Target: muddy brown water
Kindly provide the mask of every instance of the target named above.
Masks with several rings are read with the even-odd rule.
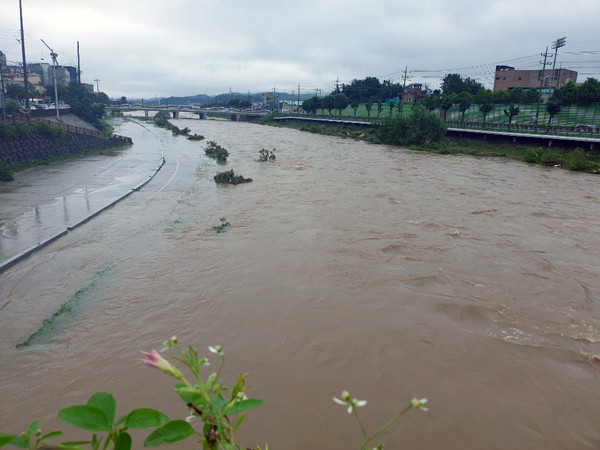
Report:
[[[345,410],[331,400],[344,389],[369,403],[360,411],[369,430],[388,419],[413,397],[428,397],[429,412],[412,411],[380,439],[390,448],[501,449],[598,448],[600,444],[600,193],[597,176],[531,166],[502,159],[436,155],[284,129],[224,121],[180,119],[174,122],[227,148],[232,156],[224,167],[203,156],[203,144],[155,130],[168,162],[151,183],[98,217],[0,275],[0,363],[1,432],[20,432],[36,417],[45,429],[74,430],[56,418],[56,411],[66,405],[83,404],[95,390],[116,394],[118,415],[136,407],[154,407],[174,418],[184,418],[188,412],[171,391],[172,380],[138,362],[139,350],[157,348],[174,333],[208,357],[207,345],[222,344],[228,357],[224,380],[231,383],[237,373],[248,372],[249,395],[267,400],[265,405],[251,413],[237,435],[242,444],[281,449],[358,449],[361,432]],[[14,347],[71,298],[72,309],[27,348]],[[231,168],[254,181],[240,186],[217,186],[211,178],[218,171]],[[260,148],[276,149],[276,162],[256,162]],[[213,231],[223,217],[232,224],[221,233]],[[120,126],[135,138],[136,128],[129,123]],[[192,440],[173,448],[194,448]]]

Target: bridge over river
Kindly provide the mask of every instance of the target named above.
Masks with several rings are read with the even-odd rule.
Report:
[[[166,111],[174,118],[178,118],[180,113],[190,113],[198,116],[199,119],[206,119],[209,115],[218,116],[230,116],[232,121],[238,121],[242,118],[249,120],[254,120],[269,115],[270,111],[248,110],[201,108],[200,107],[176,105],[172,106],[161,106],[124,105],[120,106],[110,106],[105,109],[112,115],[119,113],[143,111],[148,118],[151,112],[155,113],[161,111]]]

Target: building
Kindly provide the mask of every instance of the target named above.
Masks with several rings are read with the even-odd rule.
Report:
[[[542,72],[542,70],[515,70],[515,67],[501,65],[496,67],[493,91],[506,91],[514,88],[531,89],[539,89],[541,84],[542,90],[552,90],[560,87],[569,81],[576,82],[578,73],[572,70],[560,68],[552,70],[548,69]],[[544,77],[543,83],[542,76]]]

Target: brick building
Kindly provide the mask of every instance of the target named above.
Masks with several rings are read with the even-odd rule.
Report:
[[[531,89],[539,89],[542,78],[542,70],[516,70],[510,66],[496,66],[493,92],[509,90],[514,88]],[[577,72],[567,69],[554,69],[556,70],[549,69],[545,70],[543,75],[544,79],[541,88],[546,90],[560,87],[569,81],[577,82]]]

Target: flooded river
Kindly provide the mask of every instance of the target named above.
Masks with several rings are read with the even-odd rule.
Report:
[[[157,150],[163,145],[166,165],[149,184],[104,213],[0,275],[0,365],[1,432],[20,432],[36,417],[45,429],[73,430],[56,418],[56,410],[71,404],[84,404],[94,391],[109,391],[117,396],[117,415],[142,406],[163,410],[172,418],[185,418],[188,412],[171,391],[171,379],[137,362],[140,349],[161,348],[163,341],[175,333],[183,344],[194,344],[208,357],[207,345],[222,344],[228,357],[224,380],[231,383],[239,372],[248,372],[249,395],[266,400],[266,405],[252,411],[238,433],[242,445],[284,449],[348,449],[360,446],[361,432],[344,408],[331,400],[344,389],[369,403],[360,410],[367,428],[373,430],[415,397],[428,397],[429,412],[412,411],[381,439],[389,448],[448,449],[551,449],[598,448],[600,441],[600,195],[597,176],[538,167],[505,160],[429,154],[285,129],[224,121],[181,119],[172,122],[218,143],[231,153],[224,167],[204,156],[204,142],[192,142],[155,128]],[[14,348],[66,302],[73,306],[27,347]],[[217,187],[212,176],[226,168],[254,180],[251,184]],[[115,132],[133,137],[148,130],[126,121]],[[257,163],[260,148],[277,149],[275,162]],[[231,224],[222,233],[214,232],[222,217]],[[173,448],[195,448],[188,442]]]

